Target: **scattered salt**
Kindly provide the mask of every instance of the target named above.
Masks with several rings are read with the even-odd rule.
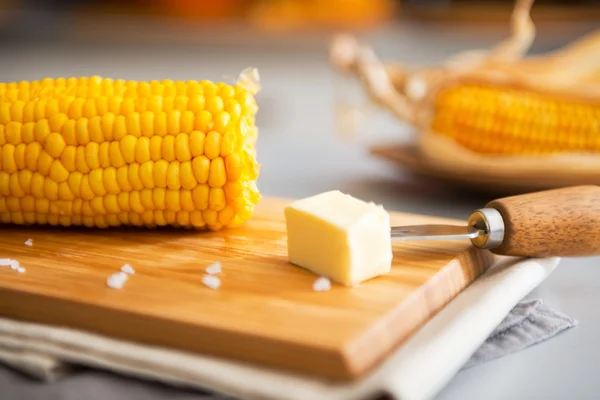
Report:
[[[19,262],[15,260],[11,260],[10,268],[13,270],[18,270],[20,268],[20,264]]]
[[[126,274],[131,275],[135,274],[135,270],[132,268],[130,264],[126,264],[121,267],[121,271]]]
[[[20,273],[24,273],[26,271],[25,268],[21,267],[19,262],[15,260],[7,258],[1,258],[0,261],[0,267],[5,266],[3,267],[9,266],[11,269]]]
[[[29,238],[30,239],[28,239],[23,243],[27,246],[31,247],[33,244],[33,240]]]
[[[216,276],[211,275],[207,275],[202,278],[202,280],[203,284],[212,289],[216,289],[220,287],[221,282],[219,278]]]
[[[331,283],[329,279],[325,277],[319,277],[313,284],[313,291],[317,291],[320,292],[325,291],[329,291],[331,288]]]
[[[114,289],[121,289],[128,278],[127,274],[123,272],[118,272],[120,273],[115,273],[110,276],[107,280],[107,286]]]
[[[205,269],[206,273],[213,275],[221,273],[222,271],[220,262],[216,262],[214,263]]]

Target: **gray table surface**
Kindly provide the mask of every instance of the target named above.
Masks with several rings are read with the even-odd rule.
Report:
[[[331,189],[338,189],[356,196],[383,204],[388,209],[466,219],[470,211],[490,200],[490,196],[473,194],[432,181],[415,178],[383,161],[370,156],[367,150],[368,144],[391,140],[410,140],[412,131],[383,113],[376,115],[358,136],[350,140],[342,140],[335,136],[334,105],[336,76],[327,64],[324,36],[314,35],[291,40],[279,38],[259,42],[246,38],[239,44],[207,45],[203,31],[190,40],[190,31],[164,33],[159,31],[153,44],[129,44],[97,40],[92,47],[80,37],[67,41],[60,39],[26,41],[0,40],[0,81],[35,79],[45,76],[98,75],[136,79],[171,78],[175,79],[208,78],[218,79],[225,75],[232,76],[248,65],[259,67],[263,80],[263,90],[259,98],[261,108],[258,120],[261,129],[258,151],[262,169],[259,186],[265,195],[302,197]],[[596,311],[600,301],[600,257],[564,259],[557,270],[528,297],[537,298],[580,321],[579,326],[543,344],[458,374],[438,396],[438,400],[521,399],[585,399],[600,398],[600,382],[598,378],[600,317]],[[0,399],[185,399],[219,398],[95,371],[83,371],[63,381],[48,385],[32,381],[8,369],[0,367]],[[382,29],[367,36],[381,54],[410,62],[433,62],[462,49],[487,46],[507,34],[506,29],[479,30],[472,28],[426,28],[414,25]],[[573,37],[600,25],[596,24],[552,24],[539,30],[540,37],[533,51],[544,51],[564,43]]]

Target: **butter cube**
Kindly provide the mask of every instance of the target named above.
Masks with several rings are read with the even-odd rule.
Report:
[[[388,213],[380,206],[362,201],[335,190],[298,200],[288,205],[285,209],[289,262],[319,275],[325,276],[343,285],[352,286],[364,281],[389,272],[391,268],[392,254],[390,219]]]

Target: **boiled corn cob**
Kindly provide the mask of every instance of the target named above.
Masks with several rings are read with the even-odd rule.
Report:
[[[581,152],[596,153],[600,152],[600,95],[595,102],[588,99],[576,99],[534,91],[528,88],[504,86],[491,84],[466,82],[450,85],[439,91],[435,97],[430,125],[433,133],[450,138],[465,148],[475,152],[499,155],[526,155],[571,152]]]
[[[215,230],[240,224],[249,219],[260,197],[256,184],[260,167],[255,158],[256,127],[254,118],[258,109],[254,96],[259,87],[255,70],[246,70],[235,85],[205,81],[136,81],[114,80],[97,76],[0,83],[0,221],[4,223],[99,227],[127,225],[154,227],[168,225]]]
[[[539,155],[574,153],[600,153],[600,86],[593,86],[600,67],[598,54],[600,30],[551,53],[535,57],[524,57],[535,37],[535,27],[529,15],[533,0],[516,0],[511,21],[511,35],[490,49],[462,52],[436,66],[413,68],[396,63],[383,64],[370,48],[360,45],[353,37],[341,36],[332,45],[332,60],[342,71],[358,75],[370,98],[391,111],[401,120],[414,125],[421,132],[418,143],[421,151],[429,141],[449,138],[467,152],[498,156]]]

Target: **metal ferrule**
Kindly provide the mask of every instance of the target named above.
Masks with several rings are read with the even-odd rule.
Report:
[[[502,216],[499,211],[493,208],[483,208],[474,211],[469,218],[468,223],[469,232],[480,230],[484,231],[486,233],[471,239],[474,246],[481,249],[491,249],[499,247],[502,243],[505,232],[505,226]]]

